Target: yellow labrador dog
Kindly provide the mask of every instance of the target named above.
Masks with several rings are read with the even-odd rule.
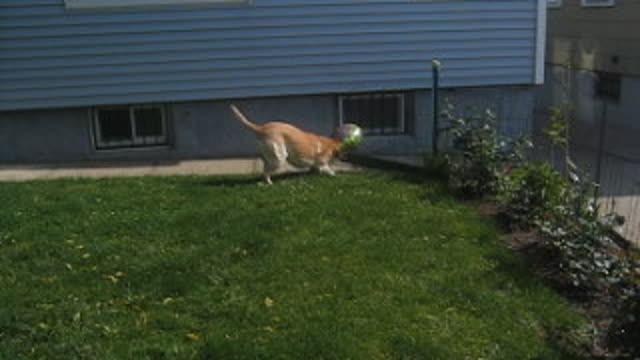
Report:
[[[332,176],[336,173],[330,168],[330,161],[338,154],[341,143],[339,140],[317,135],[303,131],[291,125],[281,122],[270,122],[259,125],[249,120],[245,114],[236,106],[232,104],[230,106],[236,118],[256,133],[259,149],[264,165],[263,175],[267,184],[272,184],[271,177],[276,172],[287,162],[297,168],[311,168]]]

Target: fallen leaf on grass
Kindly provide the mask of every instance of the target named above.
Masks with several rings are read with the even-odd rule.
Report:
[[[138,327],[142,327],[147,325],[149,316],[146,314],[148,313],[142,312],[138,317],[136,320],[136,326]]]
[[[188,333],[184,336],[188,339],[193,341],[197,341],[201,339],[201,335],[197,333]]]
[[[268,297],[267,296],[264,300],[264,303],[266,307],[272,307],[275,303],[276,302],[272,299]]]
[[[50,276],[48,277],[43,277],[40,279],[44,282],[48,283],[52,283],[59,280],[60,279],[56,276]]]
[[[162,305],[166,305],[176,300],[172,299],[174,298],[168,297],[164,299],[163,299],[162,303],[164,304]]]
[[[105,275],[104,278],[110,280],[113,284],[114,282],[114,284],[118,282],[119,280],[118,278],[112,275]]]
[[[113,284],[117,283],[120,279],[121,278],[125,276],[125,273],[119,271],[114,274],[110,275],[107,275],[103,276],[105,279],[109,279]]]

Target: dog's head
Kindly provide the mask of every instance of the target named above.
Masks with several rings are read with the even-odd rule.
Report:
[[[346,154],[356,148],[363,140],[363,136],[361,128],[355,124],[350,123],[346,123],[341,125],[337,127],[333,134],[333,138],[339,141],[339,144],[337,148],[337,158],[343,159]]]

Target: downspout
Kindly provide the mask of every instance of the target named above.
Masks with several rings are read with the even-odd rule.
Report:
[[[596,167],[596,180],[597,184],[594,190],[594,199],[597,200],[598,199],[602,181],[601,177],[602,171],[602,161],[604,149],[605,137],[607,118],[608,106],[606,97],[603,102],[601,117],[599,132],[598,147]]]
[[[544,83],[545,59],[546,36],[547,26],[547,0],[538,0],[537,7],[536,41],[535,50],[535,61],[534,80],[534,84],[541,85]]]
[[[433,126],[432,133],[432,151],[433,155],[438,155],[438,145],[440,128],[439,127],[439,76],[441,65],[437,59],[432,59],[432,79],[433,83],[432,94],[432,122]]]

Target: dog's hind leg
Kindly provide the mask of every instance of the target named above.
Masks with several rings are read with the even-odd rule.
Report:
[[[263,173],[264,178],[267,184],[272,184],[271,176],[277,172],[282,166],[286,160],[287,155],[286,151],[287,150],[275,143],[266,142],[261,144],[261,148],[263,163],[264,164]]]
[[[271,176],[276,173],[280,166],[279,165],[277,161],[267,160],[262,159],[264,160],[264,165],[263,176],[267,184],[272,184]]]

